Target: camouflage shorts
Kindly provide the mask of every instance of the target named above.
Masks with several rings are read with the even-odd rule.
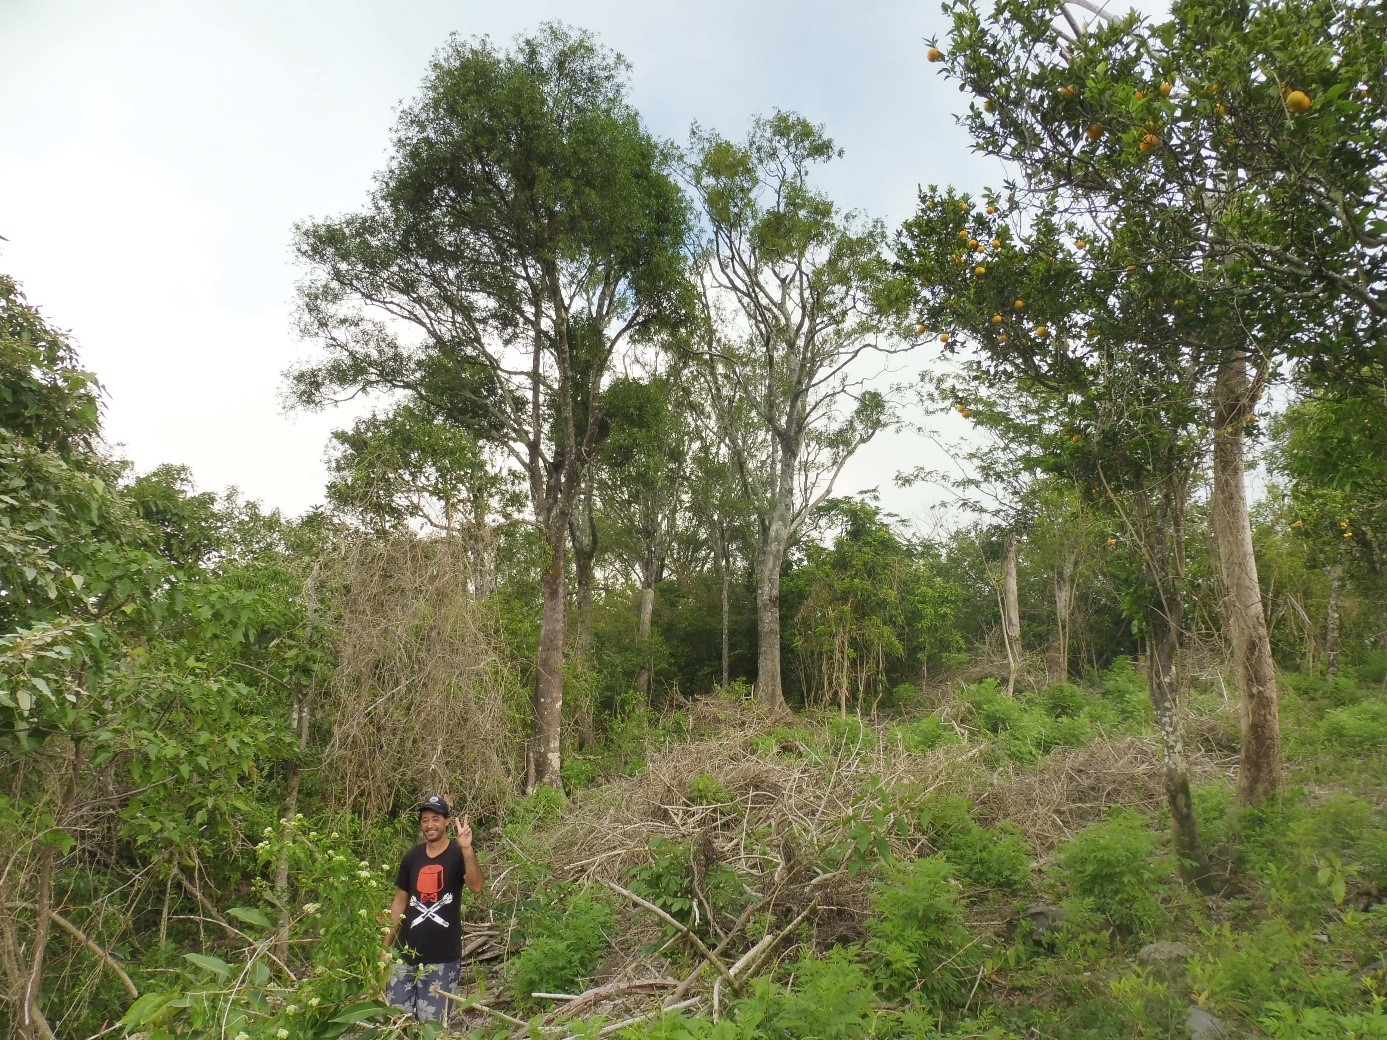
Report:
[[[433,992],[434,987],[450,993],[455,992],[460,976],[460,961],[414,965],[398,962],[393,965],[385,990],[385,999],[388,1004],[411,1012],[418,1021],[437,1021],[446,1026],[448,1022],[449,1001]]]

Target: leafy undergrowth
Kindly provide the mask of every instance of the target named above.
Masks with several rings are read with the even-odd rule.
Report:
[[[1183,888],[1170,848],[1159,751],[1136,670],[1124,663],[1084,684],[1051,685],[1010,699],[990,680],[954,691],[926,715],[874,722],[833,716],[767,715],[739,697],[713,695],[662,721],[634,720],[572,773],[569,795],[546,789],[517,803],[481,838],[493,883],[470,911],[471,995],[454,1027],[481,1036],[611,1036],[722,1040],[761,1038],[1096,1038],[1182,1036],[1192,1007],[1213,1014],[1242,1036],[1387,1037],[1387,908],[1386,723],[1381,690],[1298,678],[1288,683],[1284,713],[1289,776],[1284,796],[1252,811],[1235,807],[1230,786],[1237,722],[1218,685],[1189,697],[1188,747],[1200,829],[1218,873],[1219,893],[1206,901]],[[374,979],[360,936],[339,924],[320,924],[324,969],[236,1018],[249,1036],[399,1035],[437,1032],[389,1019],[373,1001],[344,1004],[347,983],[333,965],[356,956],[358,978]],[[339,922],[374,904],[382,878],[366,862],[305,859],[303,869],[331,872]],[[1157,942],[1186,944],[1183,964],[1143,967],[1138,952]],[[240,968],[212,964],[222,993]]]

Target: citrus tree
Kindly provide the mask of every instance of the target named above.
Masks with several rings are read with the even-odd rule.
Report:
[[[1197,835],[1179,716],[1177,659],[1186,606],[1184,534],[1188,502],[1202,453],[1199,356],[1181,344],[1168,316],[1154,309],[1144,287],[1110,274],[1113,254],[1127,247],[1123,236],[1093,242],[1077,224],[1060,220],[1054,206],[1040,210],[1027,226],[1012,222],[995,196],[980,202],[948,190],[922,190],[916,215],[904,224],[897,243],[898,262],[918,286],[919,337],[937,341],[958,367],[952,391],[960,411],[994,431],[1008,447],[1009,464],[1023,471],[1065,475],[1090,504],[1107,512],[1116,532],[1108,541],[1128,616],[1148,647],[1148,690],[1162,734],[1166,787],[1176,846],[1189,882],[1207,885],[1207,861]]]
[[[1323,366],[1348,351],[1372,355],[1382,350],[1383,102],[1369,87],[1382,78],[1381,12],[1366,5],[1259,3],[1237,8],[1194,0],[1175,4],[1167,20],[1149,23],[1134,15],[1083,25],[1064,3],[1013,0],[985,11],[970,0],[953,3],[950,47],[933,53],[978,101],[964,118],[980,149],[1015,163],[1020,174],[1007,201],[1018,210],[1047,200],[1098,238],[1131,223],[1143,231],[1109,254],[1111,271],[1145,288],[1154,308],[1175,319],[1187,300],[1181,348],[1200,357],[1205,418],[1213,434],[1213,524],[1224,587],[1224,607],[1242,695],[1243,752],[1239,775],[1239,800],[1253,802],[1277,788],[1280,756],[1275,684],[1243,486],[1244,438],[1265,383],[1285,358]]]

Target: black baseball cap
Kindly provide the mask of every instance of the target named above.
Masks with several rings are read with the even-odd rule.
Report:
[[[418,811],[421,816],[424,812],[431,811],[437,813],[445,818],[450,816],[450,809],[447,802],[440,796],[435,794],[429,796],[419,805]]]

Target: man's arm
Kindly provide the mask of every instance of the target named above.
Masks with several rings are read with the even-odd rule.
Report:
[[[456,821],[456,833],[458,844],[463,856],[465,869],[464,879],[468,888],[474,895],[482,893],[484,886],[484,879],[472,845],[472,832],[470,827],[468,814],[464,814],[461,820]]]
[[[391,903],[387,911],[388,918],[386,930],[384,934],[383,950],[388,952],[393,945],[397,931],[402,920],[408,903],[408,894],[404,891],[397,888]]]

